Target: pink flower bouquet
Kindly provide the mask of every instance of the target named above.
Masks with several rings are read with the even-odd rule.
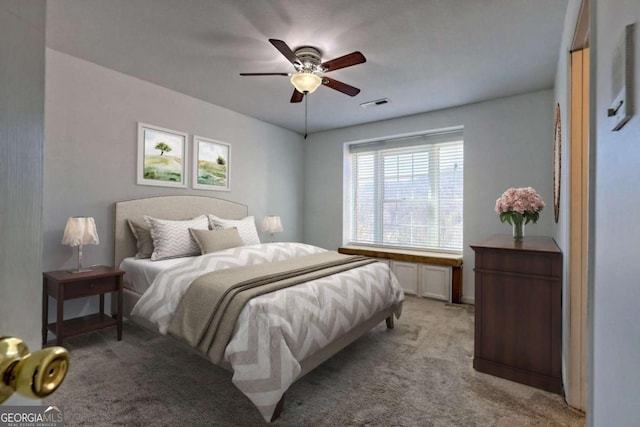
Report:
[[[530,187],[524,188],[510,188],[504,192],[500,198],[496,200],[495,210],[499,215],[502,223],[506,222],[510,224],[526,224],[530,222],[536,223],[539,218],[539,212],[543,210],[545,204],[534,188]]]

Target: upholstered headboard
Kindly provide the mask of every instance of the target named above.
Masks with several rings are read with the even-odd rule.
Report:
[[[216,198],[200,196],[164,196],[124,201],[115,203],[114,248],[114,267],[118,267],[123,259],[135,255],[137,251],[136,242],[127,222],[128,219],[142,221],[145,214],[156,218],[174,220],[186,220],[202,214],[212,214],[227,219],[240,219],[246,217],[248,213],[248,209],[246,205]]]

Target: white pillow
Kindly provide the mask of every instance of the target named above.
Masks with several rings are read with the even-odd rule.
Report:
[[[149,227],[153,243],[154,249],[150,259],[153,261],[164,259],[188,256],[200,255],[200,249],[197,243],[193,238],[189,230],[190,228],[197,229],[208,229],[209,223],[207,216],[202,215],[190,220],[182,221],[165,220],[153,218],[148,216],[144,217],[145,221]]]
[[[261,244],[256,228],[254,216],[250,216],[240,220],[231,220],[223,219],[211,214],[208,215],[210,223],[212,229],[221,229],[237,228],[239,234],[245,245]]]

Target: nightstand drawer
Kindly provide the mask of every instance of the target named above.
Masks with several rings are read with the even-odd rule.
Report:
[[[69,299],[95,295],[108,292],[113,292],[118,290],[117,281],[112,277],[108,277],[104,278],[90,279],[66,284],[64,289],[65,299]]]

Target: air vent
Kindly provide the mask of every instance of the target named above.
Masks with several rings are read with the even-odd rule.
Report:
[[[376,100],[367,102],[360,104],[361,107],[367,109],[365,108],[375,107],[390,103],[390,99],[386,98]]]

